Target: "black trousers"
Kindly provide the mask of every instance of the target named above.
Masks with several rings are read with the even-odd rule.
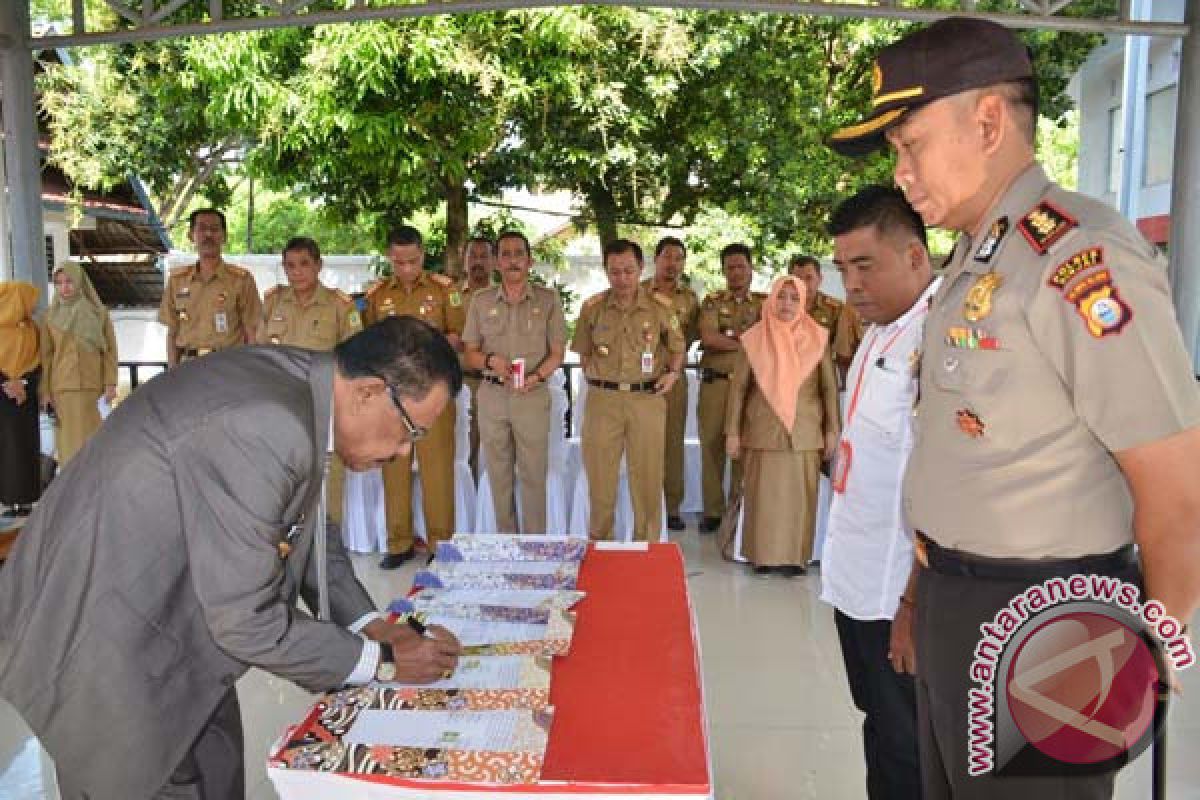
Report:
[[[243,800],[245,795],[244,782],[244,745],[239,703],[235,687],[231,687],[188,753],[164,786],[154,796],[153,800]]]
[[[1001,776],[990,774],[972,777],[968,772],[968,692],[971,687],[969,671],[980,636],[980,623],[991,622],[999,609],[1039,580],[1012,581],[947,575],[923,568],[919,577],[916,624],[918,725],[923,786],[926,800],[1042,800],[1109,800],[1113,796],[1115,771],[1095,775]],[[1112,575],[1140,587],[1140,572],[1135,565]]]
[[[870,800],[918,800],[922,796],[916,732],[916,705],[914,681],[911,675],[897,673],[888,659],[891,622],[886,620],[859,621],[835,610],[835,620],[850,689],[856,707],[864,713],[863,740],[867,774],[867,795]]]

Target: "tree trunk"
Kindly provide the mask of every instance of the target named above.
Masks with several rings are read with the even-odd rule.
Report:
[[[468,216],[468,196],[466,188],[461,179],[443,179],[447,207],[446,234],[445,273],[456,280],[464,278],[464,266],[463,262],[464,248],[467,239],[469,223]]]
[[[590,184],[587,188],[587,194],[589,205],[595,218],[598,234],[603,248],[618,238],[617,223],[618,210],[616,202],[609,188],[598,181]]]

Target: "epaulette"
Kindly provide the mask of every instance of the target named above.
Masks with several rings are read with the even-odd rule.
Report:
[[[388,279],[379,279],[368,285],[365,294],[369,297],[388,284]]]
[[[718,303],[723,302],[725,298],[725,293],[722,289],[717,291],[712,292],[704,297],[703,304],[706,308],[710,308],[714,306]]]
[[[226,268],[233,274],[241,277],[252,276],[252,273],[247,269],[239,265],[227,262],[223,262]]]
[[[606,293],[605,292],[601,292],[587,299],[581,308],[581,310],[587,309],[602,301]]]
[[[185,265],[172,268],[169,273],[169,277],[180,277],[188,273],[196,266],[194,265]]]
[[[264,300],[269,299],[283,290],[287,286],[283,284],[276,284],[276,285],[267,290],[264,294]]]
[[[354,300],[350,295],[338,288],[333,288],[332,291],[339,301],[349,304],[353,304]]]
[[[1017,226],[1026,240],[1035,251],[1042,255],[1046,254],[1052,246],[1078,224],[1076,219],[1047,200],[1042,200],[1021,219]]]
[[[440,286],[447,289],[453,285],[453,280],[441,273],[429,273],[431,279]]]
[[[653,298],[668,309],[673,309],[673,301],[668,297],[656,291],[651,292]]]
[[[757,292],[753,291],[750,293],[751,297],[761,300],[765,300],[768,296],[768,293],[762,292]]]

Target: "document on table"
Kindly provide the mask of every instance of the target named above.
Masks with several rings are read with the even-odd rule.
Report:
[[[410,611],[431,612],[447,612],[452,609],[469,607],[502,608],[512,608],[540,610],[569,609],[586,596],[584,592],[571,590],[507,589],[437,589],[427,588],[419,591],[411,597],[397,600],[388,609],[398,614]]]
[[[425,625],[439,625],[450,630],[464,647],[469,647],[546,639],[549,628],[548,623],[536,624],[505,622],[450,616],[446,614],[433,614],[426,617]]]
[[[485,534],[457,534],[448,542],[439,542],[436,551],[436,557],[439,562],[520,561],[582,561],[586,552],[589,540],[581,537],[554,537],[537,535]]]
[[[546,656],[518,655],[462,656],[451,678],[428,684],[385,683],[380,685],[425,689],[538,689],[549,688],[550,682],[551,658]]]
[[[528,711],[399,711],[367,709],[360,713],[354,725],[343,737],[343,742],[349,745],[387,746],[493,752],[544,751],[547,732],[533,721],[533,713]]]
[[[575,589],[579,565],[575,562],[507,561],[470,562],[435,562],[431,567],[418,571],[414,577],[414,586],[418,588],[491,589]]]

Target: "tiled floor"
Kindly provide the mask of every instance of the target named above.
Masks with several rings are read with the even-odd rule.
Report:
[[[699,626],[715,776],[715,793],[718,800],[838,800],[864,797],[858,716],[846,689],[831,611],[817,599],[818,579],[758,578],[719,559],[712,537],[700,537],[691,529],[676,536],[687,556],[691,589]],[[310,696],[286,682],[254,670],[239,683],[247,746],[248,800],[273,800],[277,797],[263,770],[264,757],[272,741],[309,706]],[[50,764],[12,708],[0,701],[0,799],[29,800],[56,797]],[[1184,673],[1184,696],[1177,701],[1170,720],[1169,785],[1170,800],[1200,800],[1200,676],[1200,668]],[[413,568],[387,574],[374,566],[379,557],[355,556],[355,563],[367,588],[381,605],[405,591]],[[1125,800],[1149,797],[1149,759],[1146,755],[1120,776],[1118,797]]]

